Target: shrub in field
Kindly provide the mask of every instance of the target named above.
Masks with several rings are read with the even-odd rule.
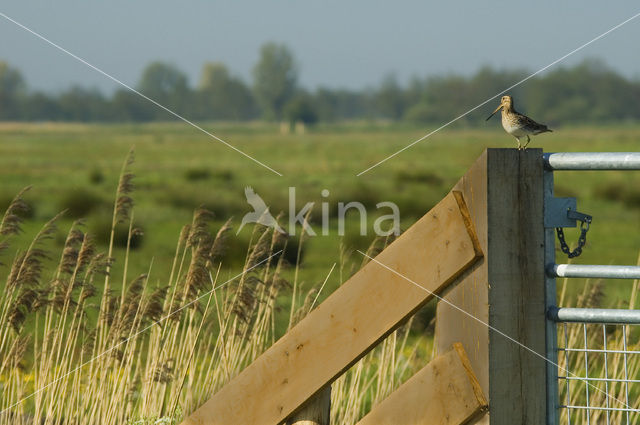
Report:
[[[429,171],[420,171],[406,170],[402,169],[404,170],[397,171],[394,176],[394,180],[398,183],[419,183],[439,187],[443,186],[444,182],[444,179],[436,173]]]
[[[144,227],[137,222],[132,225],[132,230],[130,233],[129,224],[123,223],[117,224],[113,230],[113,246],[120,248],[126,248],[128,247],[133,250],[140,248],[144,240]],[[100,216],[89,222],[90,233],[100,240],[109,240],[112,230],[112,225],[110,217]]]
[[[70,190],[61,195],[58,205],[59,210],[64,210],[66,216],[73,218],[85,218],[101,207],[107,205],[95,192],[86,188],[76,188],[71,190]]]
[[[594,190],[594,196],[600,198],[612,201],[620,202],[629,207],[633,207],[637,208],[640,207],[640,188],[626,185],[619,182],[613,182],[597,186]]]
[[[97,168],[94,168],[90,171],[89,176],[89,180],[91,184],[97,185],[101,184],[104,180],[105,178],[103,173],[101,169]]]
[[[214,192],[213,188],[205,191],[201,189],[194,189],[187,187],[173,186],[165,189],[162,193],[157,196],[157,202],[175,207],[176,209],[191,210],[203,206],[212,212],[216,218],[221,219],[235,215],[244,214],[248,207],[242,193],[242,189],[238,187],[237,196],[229,196],[229,194],[219,194]]]
[[[201,167],[203,168],[190,168],[186,170],[185,175],[185,179],[188,181],[206,180],[211,178],[211,171],[207,168]]]
[[[194,167],[190,168],[185,171],[184,176],[186,181],[194,181],[214,179],[218,180],[221,182],[228,183],[234,180],[234,174],[231,170],[219,169],[214,169],[207,167],[201,166],[203,167]]]

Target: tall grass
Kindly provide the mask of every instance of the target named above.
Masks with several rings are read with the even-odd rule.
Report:
[[[132,156],[124,163],[115,199],[110,240],[107,253],[97,251],[95,240],[78,220],[69,227],[61,252],[52,252],[48,241],[55,234],[60,215],[47,222],[27,247],[12,247],[15,236],[20,233],[25,204],[22,191],[14,198],[0,222],[0,255],[16,252],[15,257],[3,267],[5,286],[0,298],[0,424],[72,424],[175,423],[192,411],[276,341],[276,315],[289,316],[289,328],[308,313],[316,292],[302,294],[297,272],[280,253],[289,243],[288,237],[259,225],[254,228],[242,272],[234,277],[222,265],[232,221],[212,231],[210,212],[200,207],[178,236],[170,275],[154,276],[153,263],[146,274],[131,277],[126,268],[132,253],[128,244],[120,258],[113,258],[115,226],[129,225],[128,242],[135,235],[133,203]],[[418,343],[408,344],[409,326],[403,327],[375,349],[334,384],[332,395],[334,423],[354,424],[374,402],[382,399],[418,367],[417,356]],[[291,311],[282,312],[278,300],[282,296],[291,298]],[[123,276],[112,275],[113,261],[123,261]],[[389,241],[377,240],[372,249],[379,249]]]

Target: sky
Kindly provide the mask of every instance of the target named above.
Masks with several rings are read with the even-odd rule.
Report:
[[[261,45],[269,41],[284,43],[293,51],[300,69],[300,84],[308,88],[324,87],[358,89],[377,85],[386,75],[395,74],[402,83],[413,77],[453,72],[468,75],[487,65],[499,68],[523,68],[536,71],[634,15],[640,13],[640,3],[636,0],[605,2],[600,0],[517,2],[495,1],[437,2],[410,0],[383,1],[367,0],[316,1],[292,0],[238,0],[234,1],[190,0],[180,2],[163,0],[111,0],[107,2],[88,0],[47,0],[5,1],[0,5],[0,12],[54,42],[128,85],[136,86],[143,69],[150,61],[161,60],[174,64],[188,74],[191,84],[197,84],[202,65],[208,61],[221,61],[248,83]],[[21,70],[30,88],[58,92],[76,84],[111,92],[117,84],[0,16],[0,59]],[[640,16],[560,63],[569,67],[588,58],[600,58],[626,77],[640,78]]]

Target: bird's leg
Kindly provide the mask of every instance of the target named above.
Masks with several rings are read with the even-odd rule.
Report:
[[[523,148],[524,149],[526,150],[526,148],[530,142],[530,138],[529,135],[526,135],[527,139],[527,141]]]
[[[522,148],[521,144],[520,139],[521,138],[517,137],[516,138],[518,145],[518,150],[521,150]]]

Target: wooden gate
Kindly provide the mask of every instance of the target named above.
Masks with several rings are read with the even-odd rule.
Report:
[[[321,304],[185,420],[182,425],[245,424],[314,423],[325,424],[328,389],[332,382],[431,299],[438,296],[436,339],[439,355],[361,420],[360,424],[457,424],[481,422],[496,424],[544,424],[545,408],[545,361],[530,352],[545,354],[544,313],[542,150],[488,149],[443,200],[332,294]],[[491,420],[486,413],[488,397],[491,408]]]

